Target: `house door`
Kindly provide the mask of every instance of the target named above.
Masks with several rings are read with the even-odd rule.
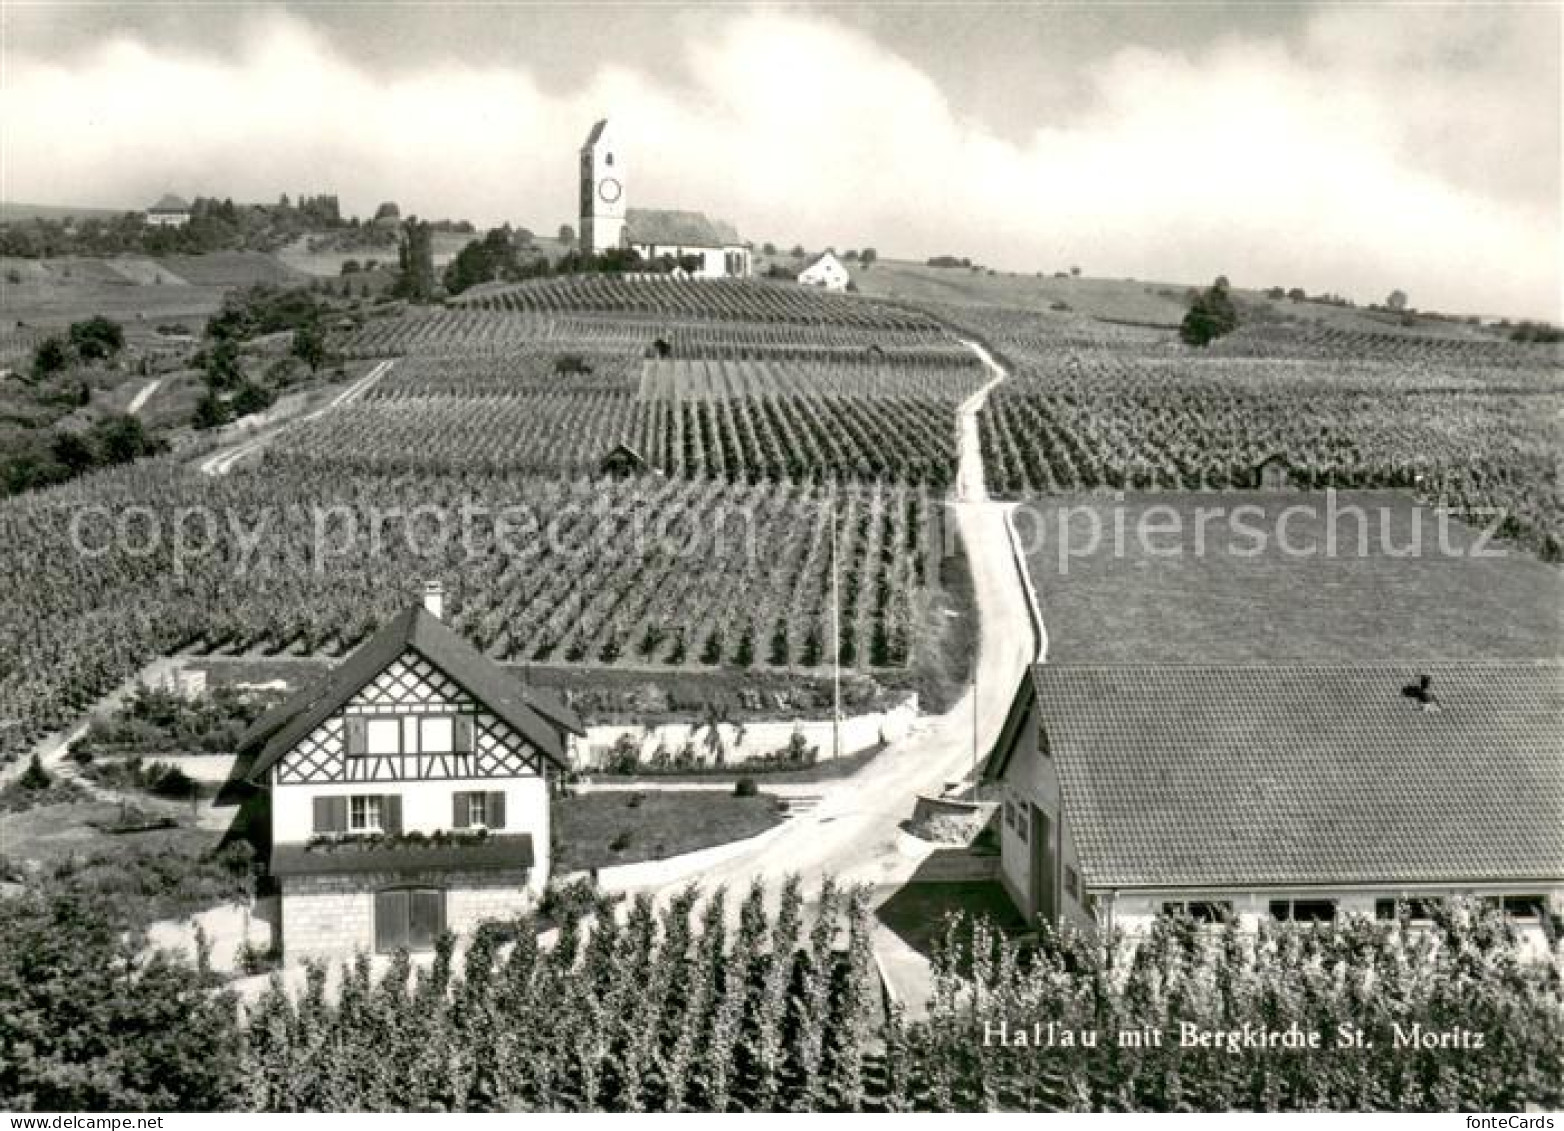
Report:
[[[374,931],[376,951],[388,953],[401,949],[419,951],[432,949],[445,924],[445,893],[438,889],[401,888],[381,891],[376,894]]]
[[[1048,815],[1034,804],[1031,808],[1031,904],[1035,917],[1040,921],[1054,923],[1057,919],[1055,882],[1054,837],[1053,823]]]

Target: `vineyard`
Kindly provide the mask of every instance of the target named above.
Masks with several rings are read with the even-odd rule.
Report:
[[[1011,495],[1081,490],[1220,489],[1253,486],[1258,463],[1275,454],[1287,459],[1299,488],[1403,488],[1466,512],[1504,508],[1504,533],[1556,559],[1564,546],[1564,502],[1556,472],[1564,398],[1564,373],[1550,348],[1327,329],[1291,353],[1288,334],[1267,332],[1265,353],[1243,345],[1196,353],[1143,331],[1089,348],[1055,338],[1041,321],[984,312],[982,330],[1014,366],[1013,378],[996,389],[979,421],[990,487]]]
[[[457,304],[492,311],[515,311],[531,314],[593,312],[666,319],[711,319],[766,323],[843,326],[871,330],[928,332],[939,328],[928,317],[913,310],[811,288],[743,280],[684,280],[665,278],[629,278],[610,275],[576,275],[528,282],[488,292]]]
[[[210,481],[158,460],[0,506],[0,673],[0,718],[18,721],[0,737],[10,753],[69,720],[153,657],[182,649],[203,653],[339,655],[404,607],[426,577],[446,578],[454,627],[494,657],[513,661],[700,668],[718,665],[812,668],[829,663],[831,516],[835,513],[842,595],[840,661],[861,671],[906,667],[924,640],[939,532],[938,504],[907,484],[817,485],[787,481],[749,485],[711,478],[571,479],[473,471],[438,475],[319,467],[279,455],[254,472]],[[176,559],[172,539],[186,508],[213,516],[211,528],[184,518],[185,553]],[[106,517],[77,527],[85,555],[72,548],[72,523],[80,506]],[[114,517],[120,515],[129,538],[112,539]]]

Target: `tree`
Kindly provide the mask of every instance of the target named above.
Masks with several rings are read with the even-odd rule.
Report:
[[[292,354],[307,364],[311,372],[316,373],[327,358],[326,335],[318,322],[313,322],[295,329],[292,345]]]
[[[1231,298],[1226,277],[1220,275],[1209,289],[1194,296],[1180,328],[1180,337],[1186,344],[1203,346],[1237,328],[1239,320],[1236,307]]]
[[[128,463],[156,451],[157,445],[147,433],[142,423],[137,417],[126,414],[116,414],[102,418],[93,426],[93,435],[101,462],[108,465]]]
[[[557,237],[557,241],[563,245],[573,245],[576,241],[576,234],[572,226],[568,224],[561,224],[558,230]]]
[[[432,244],[432,230],[429,223],[413,216],[404,221],[399,248],[399,276],[395,289],[397,294],[416,302],[428,302],[433,298],[435,285]]]
[[[775,256],[777,253],[777,246],[773,243],[768,241],[763,244],[762,249],[763,253],[768,256]]]
[[[243,378],[239,360],[239,347],[237,342],[230,338],[223,338],[212,345],[205,353],[203,359],[203,368],[207,385],[215,391],[235,387]]]
[[[27,1111],[204,1111],[232,1109],[240,1081],[241,1037],[235,999],[202,964],[193,965],[167,951],[147,952],[141,932],[132,930],[102,899],[75,893],[33,890],[0,901],[0,999],[8,1003],[0,1018],[0,1108]]]
[[[860,252],[859,259],[861,266],[865,269],[870,268],[873,263],[877,261],[878,257],[877,250],[871,247],[866,247]]]
[[[802,245],[798,244],[791,249],[790,256],[795,259],[801,259],[805,257],[806,251]]]
[[[1069,272],[1072,277],[1078,277],[1081,275],[1082,271],[1081,267],[1072,265],[1069,269]]]
[[[77,432],[60,432],[55,437],[51,445],[51,453],[55,461],[65,467],[74,475],[79,474],[93,467],[97,461],[96,453],[91,445]]]
[[[38,755],[34,753],[31,758],[26,769],[19,780],[19,785],[24,789],[34,791],[46,790],[52,783],[52,778],[44,768]]]
[[[1386,306],[1391,310],[1399,313],[1406,309],[1408,301],[1408,297],[1404,291],[1397,289],[1392,291],[1386,300]]]
[[[95,316],[86,320],[72,323],[69,329],[70,340],[78,355],[85,360],[101,360],[111,358],[120,352],[124,345],[123,329],[119,324],[102,316]]]
[[[57,374],[69,366],[72,359],[71,350],[65,339],[58,336],[50,336],[39,343],[35,350],[31,365],[32,376],[34,381],[44,380]]]
[[[204,430],[220,427],[232,420],[233,414],[221,397],[213,390],[209,389],[197,404],[193,418],[193,424],[197,429]]]

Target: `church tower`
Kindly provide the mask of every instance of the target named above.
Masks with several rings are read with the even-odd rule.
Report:
[[[624,160],[612,137],[608,122],[605,118],[594,125],[580,152],[580,216],[579,245],[582,252],[597,253],[622,246],[626,213]]]

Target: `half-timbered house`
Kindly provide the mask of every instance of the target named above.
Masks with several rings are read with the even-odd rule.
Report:
[[[316,686],[307,687],[257,721],[241,743],[241,753],[252,758],[247,778],[270,792],[270,872],[281,894],[281,940],[287,958],[429,948],[443,928],[463,932],[483,920],[522,912],[542,893],[550,870],[550,782],[567,764],[566,734],[583,732],[573,710],[547,691],[523,686],[443,624],[441,591],[432,585],[423,602],[398,615]]]

